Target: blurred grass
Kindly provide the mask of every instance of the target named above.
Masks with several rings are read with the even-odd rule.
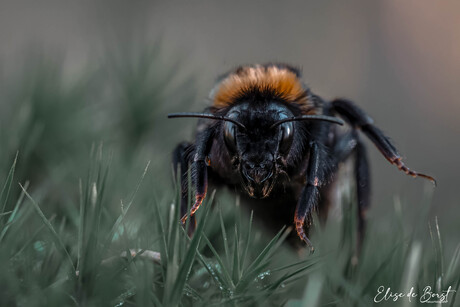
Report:
[[[380,285],[402,292],[413,286],[419,292],[427,285],[439,291],[451,286],[458,290],[460,280],[460,242],[444,241],[437,219],[429,216],[430,188],[422,198],[415,213],[397,198],[385,217],[371,217],[366,244],[358,264],[354,266],[355,224],[355,208],[345,206],[343,219],[324,228],[316,227],[312,236],[318,251],[313,255],[297,254],[282,243],[286,233],[283,229],[273,238],[268,238],[263,230],[252,224],[252,217],[235,205],[233,196],[210,197],[198,214],[198,231],[189,239],[179,225],[178,190],[172,180],[169,154],[177,141],[184,137],[191,138],[191,133],[166,121],[165,113],[185,106],[187,111],[195,97],[193,78],[184,77],[179,64],[168,64],[158,45],[113,47],[100,61],[94,60],[78,73],[65,75],[62,57],[32,52],[15,71],[3,75],[0,92],[0,305],[5,306],[132,306],[210,306],[214,305],[235,306],[271,305],[304,306],[370,306]],[[160,252],[161,260],[152,258],[150,251]],[[401,300],[396,303],[389,301],[380,304],[403,305],[407,301]],[[458,304],[451,295],[448,306]]]

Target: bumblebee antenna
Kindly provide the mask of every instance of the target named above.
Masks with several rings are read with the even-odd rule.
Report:
[[[273,124],[270,128],[271,129],[281,124],[286,122],[297,121],[310,120],[314,120],[325,121],[341,125],[345,124],[344,123],[344,121],[338,118],[330,116],[322,115],[302,115],[302,116],[286,118],[278,121]]]
[[[233,119],[227,117],[214,115],[215,114],[201,113],[189,113],[186,112],[182,113],[172,113],[168,114],[168,118],[182,118],[186,117],[201,118],[206,118],[210,119],[226,121],[231,122],[241,128],[245,130],[247,130],[245,126],[239,122]]]

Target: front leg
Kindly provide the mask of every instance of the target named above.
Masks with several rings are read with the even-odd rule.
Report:
[[[211,126],[205,130],[197,135],[196,142],[196,148],[193,162],[191,167],[192,173],[192,179],[195,185],[195,201],[193,205],[190,210],[190,216],[193,216],[203,202],[206,196],[208,183],[207,166],[209,166],[210,162],[207,156],[209,153],[212,143],[212,138],[214,134],[214,130]],[[188,215],[184,214],[181,220],[183,224],[187,221]]]
[[[324,167],[326,162],[327,161],[320,161],[321,157],[319,148],[317,143],[312,142],[310,149],[310,154],[306,180],[306,185],[303,189],[296,208],[294,222],[296,226],[296,230],[299,237],[310,247],[310,251],[313,252],[314,248],[307,236],[305,232],[304,226],[306,218],[309,216],[313,208],[317,205],[319,196],[319,186],[324,182],[324,170],[319,169],[320,165]]]
[[[192,217],[199,208],[206,196],[208,183],[207,178],[207,165],[205,159],[200,158],[198,155],[195,155],[194,161],[192,167],[194,174],[195,180],[195,201],[193,205],[190,210],[190,216]],[[187,221],[188,215],[184,214],[181,220],[183,224]]]

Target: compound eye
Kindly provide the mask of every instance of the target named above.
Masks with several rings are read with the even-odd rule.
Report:
[[[236,133],[236,127],[233,123],[226,121],[224,124],[224,137],[225,143],[230,151],[232,152],[236,152],[236,139],[235,135]]]
[[[288,153],[292,144],[293,138],[293,123],[291,122],[286,122],[280,125],[280,132],[281,134],[280,141],[281,139],[279,149],[280,153],[284,154]]]

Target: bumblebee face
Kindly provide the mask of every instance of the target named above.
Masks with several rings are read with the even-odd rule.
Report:
[[[286,122],[279,125],[273,126],[273,124],[283,119],[293,116],[292,112],[284,105],[273,102],[273,103],[261,105],[258,107],[248,103],[239,104],[231,109],[225,116],[243,124],[245,128],[240,127],[231,122],[227,121],[223,124],[223,132],[225,143],[233,159],[235,167],[239,173],[241,184],[249,196],[256,198],[264,198],[268,197],[276,183],[279,174],[284,171],[285,166],[283,162],[290,150],[293,141],[294,133],[294,126],[293,122]]]

